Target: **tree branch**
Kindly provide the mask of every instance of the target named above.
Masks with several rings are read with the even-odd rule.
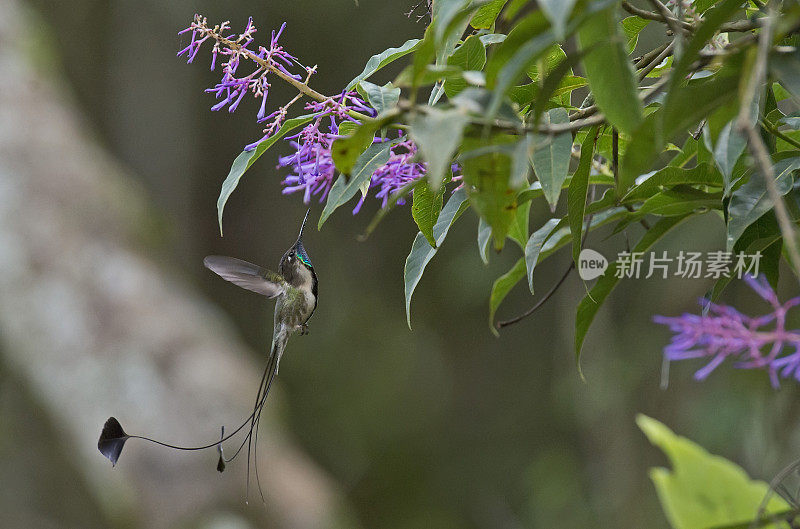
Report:
[[[693,26],[684,22],[685,21],[678,20],[664,4],[658,0],[648,0],[660,13],[664,22],[669,26],[675,36],[682,34],[689,34]]]
[[[680,21],[673,17],[667,8],[662,3],[661,5],[667,12],[670,16],[667,20],[663,14],[649,11],[632,5],[627,1],[623,1],[622,6],[626,11],[643,19],[656,21],[664,23],[664,22],[668,23],[675,33],[676,28],[673,27],[673,24],[680,25],[681,32],[691,31],[695,28],[690,22]],[[673,21],[671,25],[669,22],[669,18]]]
[[[762,176],[769,196],[774,205],[774,210],[791,263],[796,273],[800,272],[800,259],[794,227],[789,216],[783,198],[776,187],[774,169],[770,155],[751,117],[753,105],[757,103],[758,91],[763,84],[766,76],[766,69],[769,51],[772,45],[772,38],[776,14],[774,2],[770,2],[758,43],[757,57],[743,94],[737,121],[737,128],[746,135],[750,150]]]
[[[518,322],[534,313],[542,307],[556,292],[567,278],[571,272],[575,267],[575,263],[573,259],[569,266],[558,281],[534,306],[517,316],[508,320],[497,322],[496,327],[499,329]]]

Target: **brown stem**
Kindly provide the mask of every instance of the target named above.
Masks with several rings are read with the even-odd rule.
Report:
[[[239,44],[220,35],[209,29],[209,35],[216,40],[263,67],[294,87],[300,92],[318,101],[323,102],[330,98],[320,93],[275,67],[269,62],[259,57],[250,50],[243,47]]]
[[[668,22],[670,18],[674,24],[680,25],[680,32],[691,31],[693,28],[693,24],[675,19],[666,7],[661,4],[670,16],[667,20],[663,14],[649,11],[632,5],[627,1],[622,1],[622,7],[631,14],[635,15],[648,20],[668,23],[673,30],[677,36],[678,33],[672,25]]]
[[[763,84],[766,77],[766,69],[768,54],[772,44],[772,37],[776,14],[774,2],[770,2],[758,43],[757,57],[743,94],[737,120],[737,128],[745,134],[748,140],[748,145],[755,161],[758,166],[769,196],[774,205],[774,210],[789,257],[796,274],[800,272],[800,253],[798,249],[794,228],[782,197],[776,186],[774,169],[770,155],[751,117],[751,110],[756,99],[759,87]]]
[[[497,322],[496,327],[499,329],[514,324],[531,315],[544,305],[555,293],[567,278],[575,266],[574,260],[573,260],[560,279],[534,306],[517,316],[508,320]]]
[[[652,50],[638,59],[636,62],[637,66],[641,66],[641,69],[637,71],[637,77],[640,82],[668,56],[672,55],[674,47],[674,40],[669,43],[666,43]],[[571,121],[591,116],[597,113],[598,109],[597,105],[593,105],[573,113],[570,117]]]
[[[673,14],[663,3],[658,0],[649,0],[649,1],[661,15],[663,19],[672,30],[675,36],[682,34],[688,34],[693,27],[690,23],[687,27],[685,22],[677,19]]]
[[[744,32],[758,28],[761,24],[759,20],[740,20],[723,24],[720,26],[719,31],[723,33],[728,32]],[[623,0],[622,6],[627,12],[645,19],[661,22],[667,22],[661,14],[636,7],[628,2]],[[697,25],[684,21],[678,21],[683,30],[694,31]]]
[[[673,39],[670,43],[665,46],[661,52],[647,62],[641,69],[637,71],[637,76],[639,81],[644,80],[651,71],[657,67],[663,61],[673,53],[675,42]]]
[[[245,48],[237,42],[231,40],[224,37],[213,29],[206,28],[202,30],[217,42],[226,46],[251,60],[263,68],[269,71],[298,90],[300,93],[320,102],[324,102],[332,98],[320,93],[308,86],[308,77],[304,83],[296,79],[277,68],[268,61],[257,56],[254,52]],[[354,111],[349,111],[348,114],[357,119],[369,119],[370,117],[364,114]]]

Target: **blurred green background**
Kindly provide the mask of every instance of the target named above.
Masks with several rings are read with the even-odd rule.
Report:
[[[668,390],[660,390],[661,351],[670,333],[650,321],[653,315],[697,311],[696,300],[711,286],[711,280],[643,280],[623,282],[597,317],[583,352],[584,383],[576,372],[572,343],[575,306],[586,290],[575,273],[542,311],[493,337],[487,325],[489,291],[495,278],[510,268],[520,254],[511,244],[484,267],[475,242],[477,219],[471,213],[456,225],[423,278],[412,303],[413,332],[405,324],[402,269],[416,229],[405,206],[392,213],[366,242],[357,242],[378,204],[370,199],[357,217],[342,207],[320,231],[307,232],[306,245],[320,280],[320,302],[307,336],[292,338],[279,376],[272,420],[285,424],[287,438],[327,475],[349,514],[329,525],[398,528],[667,527],[646,469],[666,462],[635,427],[634,414],[643,412],[746,468],[752,476],[767,479],[800,453],[796,385],[790,382],[773,391],[764,373],[739,372],[725,364],[702,384],[691,379],[697,364],[672,365]],[[168,281],[179,281],[220,307],[214,317],[229,320],[252,352],[251,365],[261,368],[271,336],[272,303],[223,282],[202,267],[202,257],[210,253],[231,255],[273,267],[294,238],[305,208],[299,195],[282,196],[276,160],[287,148],[276,146],[248,173],[226,206],[224,239],[218,236],[215,206],[220,184],[241,147],[260,136],[253,101],[246,101],[235,114],[209,112],[213,96],[203,93],[219,76],[208,71],[210,47],[191,66],[175,56],[184,41],[175,34],[199,11],[213,23],[228,19],[236,31],[253,15],[260,37],[287,21],[282,43],[305,64],[320,65],[313,86],[322,93],[337,93],[363,66],[368,56],[422,34],[425,24],[405,15],[415,1],[296,0],[292,2],[29,1],[23,4],[21,23],[31,59],[59,87],[58,94],[78,109],[95,142],[115,158],[149,202],[150,216],[132,229],[139,236],[138,252],[156,263]],[[25,374],[4,363],[0,376],[0,513],[36,512],[38,527],[145,527],[160,514],[140,512],[139,491],[133,490],[134,514],[123,521],[107,515],[106,500],[77,486],[69,441],[52,435],[59,411],[29,391]],[[231,518],[169,522],[176,527],[280,526],[251,496],[251,502],[206,500],[208,513],[218,510]],[[707,214],[665,240],[657,249],[708,251],[724,247],[723,220]],[[570,261],[566,251],[543,264],[536,276],[537,295],[547,291]],[[723,299],[750,314],[766,309],[744,285],[733,284]],[[598,232],[587,244],[610,257],[625,249],[625,237]],[[500,318],[521,312],[535,301],[520,283],[500,310]],[[208,480],[239,481],[240,475],[217,475],[208,457],[200,462]],[[549,217],[543,200],[533,205],[531,226],[535,229]],[[292,96],[292,91],[275,83],[269,98],[275,107]],[[32,527],[29,517],[12,518],[3,527]],[[131,444],[125,451],[159,451],[156,446]],[[101,416],[126,410],[106,410],[99,399],[93,412]],[[219,425],[199,424],[206,439]],[[398,71],[389,69],[376,78],[383,83]],[[785,278],[783,296],[791,295],[794,284]],[[114,472],[124,475],[127,452]],[[244,404],[229,424],[249,413]],[[138,423],[134,431],[148,433],[147,423]],[[113,472],[104,463],[90,472]],[[15,345],[3,340],[0,355]],[[312,219],[322,208],[312,201]],[[192,397],[203,405],[201,390]]]

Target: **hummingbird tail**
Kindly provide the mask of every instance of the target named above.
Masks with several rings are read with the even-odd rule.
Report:
[[[275,333],[271,348],[270,359],[275,358],[276,366],[276,374],[279,372],[279,364],[286,346],[290,333],[282,329]]]
[[[259,493],[263,501],[265,501],[258,473],[257,441],[260,418],[273,381],[278,372],[279,362],[285,348],[290,333],[286,332],[282,329],[276,329],[273,340],[267,365],[264,371],[256,398],[253,413],[251,414],[249,431],[242,443],[230,459],[225,459],[225,463],[233,460],[247,444],[247,493],[249,497],[251,454]]]

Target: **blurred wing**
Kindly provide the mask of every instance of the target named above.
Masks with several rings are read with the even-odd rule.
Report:
[[[284,279],[278,274],[257,265],[239,259],[222,256],[207,256],[204,260],[204,265],[209,269],[224,279],[248,290],[273,298],[283,293],[287,285]]]

